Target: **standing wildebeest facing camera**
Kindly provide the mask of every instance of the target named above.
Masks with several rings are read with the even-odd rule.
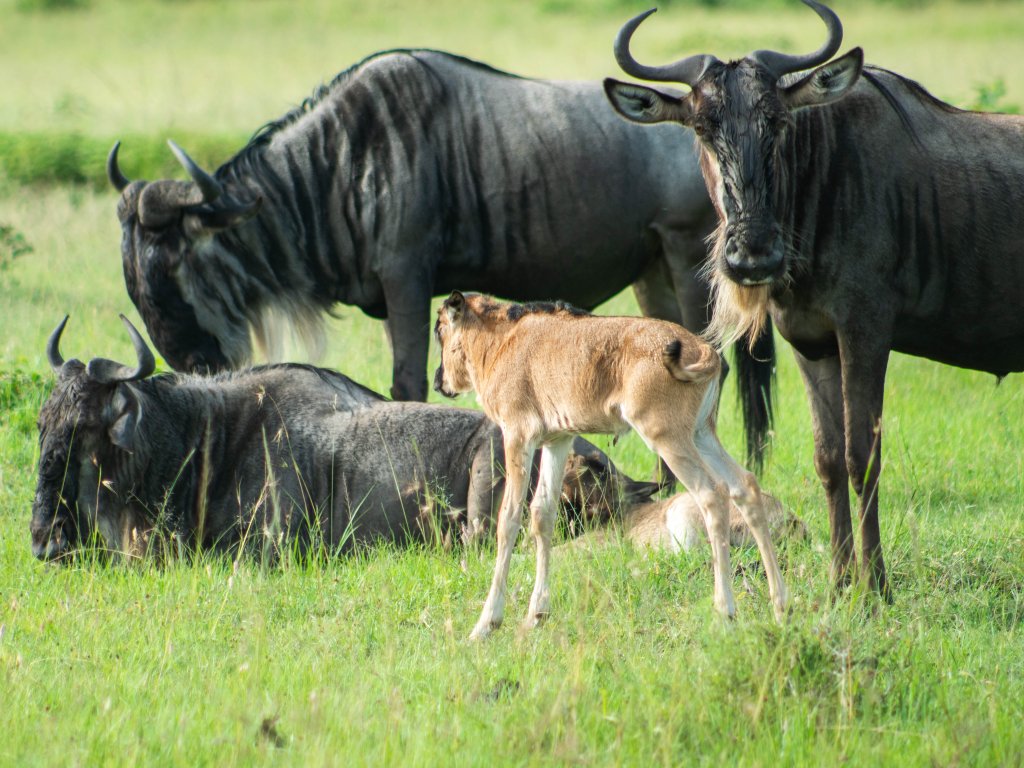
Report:
[[[699,274],[715,219],[689,136],[669,127],[647,131],[620,119],[609,106],[598,83],[524,79],[437,50],[408,50],[377,53],[337,76],[296,109],[261,129],[235,157],[209,175],[172,142],[171,147],[194,181],[130,181],[118,167],[118,144],[108,156],[108,178],[121,193],[122,256],[127,289],[159,351],[175,370],[221,370],[245,365],[252,357],[250,333],[273,359],[278,320],[287,320],[316,347],[323,315],[340,301],[384,321],[393,356],[392,398],[425,400],[431,298],[465,286],[521,300],[561,298],[590,309],[633,283],[642,312],[702,331],[708,323],[708,284]],[[736,350],[750,452],[760,455],[770,421],[771,334],[763,335],[756,355]]]
[[[607,95],[625,117],[640,122],[674,121],[693,128],[699,137],[701,166],[720,218],[711,264],[716,299],[713,329],[718,338],[757,328],[768,314],[794,349],[811,404],[815,443],[814,463],[829,500],[833,579],[845,582],[854,563],[849,483],[860,498],[861,567],[870,584],[888,596],[878,522],[878,484],[881,468],[881,423],[885,375],[890,349],[1001,376],[1024,368],[1024,117],[962,111],[935,99],[918,84],[892,72],[864,65],[859,47],[831,62],[842,41],[842,26],[833,11],[812,0],[804,0],[828,26],[828,39],[817,52],[797,57],[764,49],[727,64],[710,55],[693,55],[666,66],[638,65],[629,52],[630,37],[649,12],[626,23],[615,42],[615,56],[625,72],[639,78],[687,84],[692,90],[682,98],[634,85],[606,80]]]
[[[687,487],[703,513],[710,538],[715,572],[715,606],[724,616],[734,616],[735,607],[730,580],[728,525],[730,500],[738,507],[758,542],[777,619],[786,611],[787,595],[769,535],[757,481],[727,454],[715,433],[721,365],[717,350],[678,325],[648,318],[594,316],[563,303],[523,305],[496,301],[488,296],[453,292],[439,310],[435,331],[442,353],[433,386],[447,397],[475,390],[485,412],[501,429],[505,448],[506,484],[497,522],[497,560],[490,590],[471,638],[483,638],[503,622],[508,570],[531,474],[530,460],[538,445],[542,450],[537,488],[530,506],[531,529],[537,550],[536,580],[524,626],[534,627],[550,613],[548,569],[558,487],[574,437],[582,432],[619,434],[634,429]]]
[[[210,377],[171,375],[151,377],[155,360],[140,336],[126,320],[139,362],[134,369],[104,359],[64,361],[58,349],[66,318],[51,335],[46,354],[59,379],[41,412],[39,477],[31,525],[33,553],[42,560],[60,559],[95,534],[110,551],[129,557],[144,554],[154,531],[173,535],[187,547],[221,550],[237,548],[245,539],[256,547],[294,542],[303,550],[316,543],[333,552],[356,542],[451,541],[459,535],[468,543],[486,533],[502,486],[501,432],[480,412],[434,405],[390,402],[335,371],[300,365],[273,365]],[[594,446],[581,439],[573,445],[586,470],[566,477],[561,491],[566,505],[604,518],[615,513],[614,505],[646,499],[657,486],[628,479]]]

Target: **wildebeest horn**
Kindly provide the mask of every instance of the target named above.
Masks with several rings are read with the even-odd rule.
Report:
[[[117,191],[121,192],[130,184],[130,180],[120,171],[117,158],[120,145],[120,140],[116,141],[107,157],[106,170],[108,179]]]
[[[125,325],[132,340],[138,362],[137,367],[133,369],[114,361],[101,358],[94,358],[87,364],[87,373],[91,378],[100,383],[107,384],[140,380],[145,378],[152,374],[155,368],[155,359],[141,335],[134,326],[122,313],[120,317]]]
[[[65,362],[59,350],[60,339],[69,319],[69,315],[65,315],[64,319],[59,323],[49,337],[46,347],[46,352],[47,358],[51,367],[55,372],[59,372],[63,366]]]
[[[838,17],[832,10],[815,0],[801,0],[813,9],[825,23],[828,28],[828,39],[818,50],[810,54],[799,56],[785,54],[769,50],[757,50],[750,57],[768,68],[777,78],[786,74],[806,70],[828,61],[838,50],[842,42],[843,34],[843,27]]]
[[[212,203],[222,194],[223,190],[221,184],[205,171],[189,157],[187,153],[172,140],[168,139],[168,143],[173,153],[203,193],[203,202]]]
[[[708,67],[717,60],[714,56],[707,54],[692,55],[669,65],[659,66],[649,66],[638,63],[632,56],[629,50],[631,37],[640,24],[658,9],[653,8],[629,20],[617,34],[614,45],[615,58],[624,72],[636,78],[654,81],[678,82],[691,86],[697,82]]]

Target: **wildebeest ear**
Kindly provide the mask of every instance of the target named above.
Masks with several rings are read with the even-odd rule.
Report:
[[[693,110],[688,96],[678,97],[662,93],[649,87],[619,81],[608,77],[604,81],[604,89],[608,99],[617,112],[628,120],[639,123],[650,124],[668,121],[677,122],[687,126],[693,125]]]
[[[240,225],[252,218],[259,212],[262,204],[262,197],[257,197],[252,203],[226,205],[222,204],[196,206],[185,213],[195,216],[202,227],[208,230],[221,230]]]
[[[650,501],[651,497],[659,490],[660,486],[657,482],[645,482],[629,479],[622,488],[624,501],[629,505],[644,503]]]
[[[142,405],[136,394],[128,385],[119,386],[111,404],[110,419],[107,429],[109,438],[114,445],[123,450],[130,453],[134,451],[134,444],[137,428],[142,418]]]
[[[841,57],[818,67],[807,75],[784,89],[782,96],[785,103],[791,109],[828,104],[842,98],[856,82],[863,68],[863,50],[857,47]]]

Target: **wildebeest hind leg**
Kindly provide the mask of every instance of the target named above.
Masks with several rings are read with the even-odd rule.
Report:
[[[851,481],[860,500],[860,519],[862,574],[869,588],[873,588],[887,599],[892,598],[886,576],[878,522],[879,482],[881,467],[881,423],[885,377],[890,347],[885,340],[874,337],[849,340],[840,335],[840,355],[842,362],[845,404],[846,462]]]
[[[543,621],[550,612],[550,596],[548,575],[552,538],[557,504],[561,490],[566,461],[574,438],[568,437],[546,445],[542,449],[538,484],[530,506],[531,530],[536,546],[536,566],[535,583],[528,611],[523,623],[524,628],[533,628]]]

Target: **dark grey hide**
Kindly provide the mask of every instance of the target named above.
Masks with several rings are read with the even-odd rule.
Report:
[[[760,50],[739,61],[724,63],[709,55],[692,56],[666,67],[647,67],[634,62],[628,51],[629,38],[642,16],[624,26],[616,47],[620,64],[634,76],[690,84],[693,90],[683,99],[612,81],[605,86],[620,110],[634,120],[674,120],[697,129],[704,167],[721,216],[713,277],[741,285],[738,291],[765,291],[765,308],[795,351],[813,410],[816,468],[829,498],[834,578],[844,581],[854,563],[849,484],[860,498],[861,557],[864,574],[873,586],[888,595],[877,516],[884,378],[890,349],[1001,376],[1024,370],[1024,127],[1023,117],[962,111],[934,98],[916,83],[887,70],[863,66],[860,48],[830,62],[842,40],[842,27],[834,13],[812,0],[803,0],[827,23],[830,37],[818,52],[803,57]]]
[[[708,290],[698,273],[714,218],[689,134],[670,127],[645,131],[619,118],[609,106],[598,83],[522,79],[447,53],[423,50],[378,53],[336,77],[298,108],[259,131],[247,146],[210,176],[172,145],[194,182],[130,182],[118,168],[116,145],[107,163],[110,180],[122,193],[118,211],[123,230],[122,252],[127,288],[159,351],[176,370],[237,368],[251,360],[250,327],[258,338],[272,334],[270,316],[287,317],[301,329],[314,329],[336,302],[355,306],[385,321],[393,355],[392,398],[425,400],[430,299],[459,287],[523,301],[561,299],[589,309],[634,283],[643,313],[677,322],[698,333],[708,324]],[[768,427],[759,382],[769,375],[770,364],[752,364],[746,388],[759,422],[752,439],[759,450]]]
[[[59,377],[40,415],[40,469],[31,527],[33,553],[41,559],[59,559],[96,534],[108,550],[128,556],[144,554],[154,533],[169,534],[187,548],[227,550],[290,546],[306,552],[311,545],[339,552],[356,543],[384,540],[391,542],[471,540],[486,531],[501,490],[501,432],[479,412],[417,403],[392,403],[334,371],[300,365],[267,366],[209,377],[174,375],[151,376],[154,360],[138,333],[128,324],[141,363],[134,370],[102,359],[64,361],[58,350],[63,322],[53,334],[47,353]],[[591,473],[566,474],[567,502],[596,504],[595,492],[614,484],[626,498],[649,496],[655,486],[629,481],[593,446],[581,440],[577,451]]]

